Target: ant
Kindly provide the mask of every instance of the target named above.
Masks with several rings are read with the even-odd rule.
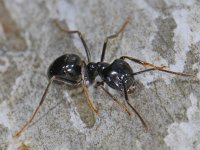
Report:
[[[87,63],[81,59],[78,55],[74,54],[65,54],[57,58],[49,67],[47,74],[48,74],[49,82],[43,94],[39,104],[35,110],[27,123],[21,128],[19,132],[16,133],[16,136],[19,137],[26,127],[31,123],[43,102],[44,102],[46,95],[50,86],[53,82],[59,84],[65,84],[72,87],[75,87],[81,84],[83,88],[85,97],[89,105],[94,112],[98,115],[98,110],[89,96],[87,86],[88,88],[88,83],[90,84],[94,83],[97,76],[101,77],[102,81],[96,83],[96,86],[99,87],[109,96],[131,117],[131,112],[116,98],[108,91],[103,87],[105,82],[109,87],[118,91],[123,91],[125,98],[125,100],[128,105],[136,114],[139,118],[145,129],[148,130],[147,125],[143,118],[135,108],[130,104],[129,100],[128,93],[134,91],[134,80],[135,82],[134,76],[147,72],[152,71],[159,71],[177,75],[184,76],[194,77],[194,75],[176,72],[164,69],[166,66],[157,66],[153,64],[128,56],[121,56],[120,58],[116,59],[111,63],[104,62],[105,54],[107,45],[109,40],[118,37],[118,35],[124,31],[129,21],[129,17],[127,19],[121,27],[116,33],[105,38],[102,51],[101,58],[99,62],[91,62],[90,57],[90,52],[81,32],[77,30],[67,30],[61,27],[57,21],[55,21],[56,25],[60,30],[69,34],[78,34],[79,37],[84,47],[87,57]],[[130,66],[125,60],[125,58],[129,60],[149,68],[142,71],[137,72],[133,72],[132,68]]]

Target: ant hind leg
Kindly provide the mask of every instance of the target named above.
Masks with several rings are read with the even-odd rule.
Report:
[[[108,91],[104,88],[103,83],[105,82],[97,82],[96,86],[99,87],[109,96],[123,109],[128,115],[129,116],[131,116],[131,112],[125,107],[127,106],[125,106],[116,98]]]
[[[191,77],[196,78],[196,77],[195,75],[183,73],[177,72],[172,71],[164,69],[166,66],[157,66],[153,64],[149,63],[145,61],[140,60],[132,57],[127,56],[123,56],[119,58],[122,59],[127,59],[139,64],[145,66],[145,67],[147,66],[152,68],[139,72],[135,73],[132,75],[136,75],[144,72],[153,71],[155,70],[168,73],[182,76]]]
[[[130,108],[134,111],[139,118],[143,125],[146,131],[148,131],[148,127],[146,123],[142,117],[136,109],[130,104],[128,96],[127,89],[124,82],[122,81],[124,89],[125,99]]]

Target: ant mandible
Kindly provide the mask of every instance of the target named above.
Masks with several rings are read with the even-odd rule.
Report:
[[[31,123],[34,118],[40,107],[44,101],[49,88],[53,81],[58,84],[63,83],[69,86],[76,86],[81,84],[83,88],[85,97],[89,105],[94,112],[99,113],[93,102],[89,97],[87,86],[87,83],[91,84],[94,83],[96,77],[100,76],[102,80],[101,82],[97,82],[97,87],[99,87],[109,96],[123,109],[124,109],[129,116],[131,115],[131,112],[116,98],[108,91],[104,87],[104,82],[110,87],[118,91],[122,91],[124,93],[125,99],[128,105],[137,115],[141,121],[146,130],[148,129],[147,125],[144,120],[136,109],[130,104],[129,100],[128,93],[134,86],[134,76],[147,72],[151,71],[155,71],[155,70],[173,74],[184,76],[189,76],[194,77],[194,75],[176,72],[164,69],[166,66],[159,66],[128,56],[122,56],[118,59],[115,59],[111,64],[104,62],[105,54],[108,41],[117,37],[121,33],[123,32],[129,21],[129,17],[127,19],[119,30],[114,34],[105,38],[102,51],[101,58],[100,62],[95,63],[90,61],[90,52],[84,39],[81,32],[77,30],[70,31],[63,28],[57,22],[55,22],[57,26],[60,30],[69,34],[78,34],[79,37],[84,47],[87,57],[87,63],[81,59],[78,55],[74,54],[65,54],[57,58],[50,66],[48,70],[48,74],[49,82],[43,94],[39,104],[33,113],[31,117],[27,123],[22,127],[20,131],[16,133],[16,136],[19,137],[26,127]],[[134,73],[132,69],[129,64],[125,60],[125,58],[129,60],[149,68],[142,71],[136,72]]]

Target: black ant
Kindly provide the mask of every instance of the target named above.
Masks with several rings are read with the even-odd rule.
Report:
[[[127,19],[118,32],[110,36],[106,37],[103,46],[100,62],[95,63],[90,61],[90,52],[83,37],[81,32],[77,30],[71,31],[63,28],[56,22],[55,22],[57,26],[60,30],[69,34],[77,34],[82,42],[87,56],[87,63],[81,59],[78,55],[74,54],[65,54],[57,58],[50,66],[48,70],[49,83],[48,84],[41,99],[39,104],[29,120],[21,129],[20,131],[16,133],[16,136],[19,137],[26,127],[31,123],[43,102],[44,102],[47,92],[52,82],[59,83],[57,84],[63,83],[70,86],[76,86],[82,84],[83,89],[85,97],[89,105],[94,112],[98,113],[97,109],[90,98],[88,94],[87,83],[91,84],[94,83],[96,77],[100,76],[103,82],[97,82],[97,87],[100,87],[107,94],[123,109],[124,109],[129,116],[131,115],[131,112],[116,98],[109,92],[104,88],[104,82],[110,87],[118,91],[122,91],[125,95],[125,99],[130,108],[135,112],[141,121],[146,130],[148,129],[146,124],[144,120],[136,109],[130,104],[128,96],[128,92],[134,89],[134,76],[147,72],[155,70],[183,76],[189,76],[194,77],[194,75],[176,72],[164,69],[166,66],[156,66],[150,63],[131,57],[127,56],[123,56],[118,59],[115,59],[111,64],[104,62],[104,59],[108,40],[116,38],[119,34],[123,32],[127,25],[130,19]],[[144,66],[151,68],[145,70],[134,73],[132,69],[129,64],[125,60],[125,58],[129,60]]]

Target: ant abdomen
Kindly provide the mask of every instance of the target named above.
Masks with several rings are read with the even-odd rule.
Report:
[[[132,85],[133,87],[134,80],[134,76],[132,75],[133,73],[132,69],[128,63],[121,59],[116,59],[116,60],[100,72],[99,73],[99,74],[105,83],[106,83],[112,88],[119,91],[123,91],[124,87],[123,86],[123,81],[125,84],[127,89],[129,89]]]

